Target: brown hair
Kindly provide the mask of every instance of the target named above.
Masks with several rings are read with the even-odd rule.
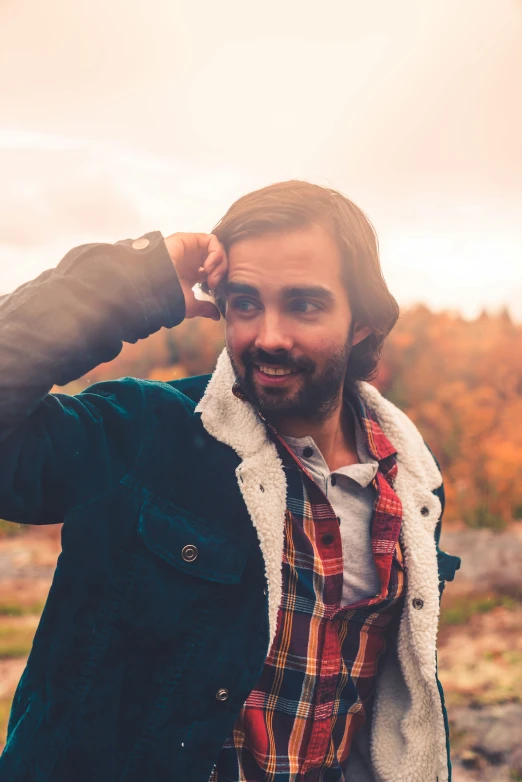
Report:
[[[228,250],[236,241],[270,232],[298,229],[313,224],[319,224],[331,231],[339,247],[343,261],[343,274],[354,322],[372,328],[372,333],[352,349],[347,372],[347,381],[370,379],[375,376],[384,340],[395,324],[399,315],[398,304],[389,291],[381,271],[377,237],[373,226],[362,210],[338,191],[303,181],[293,180],[271,185],[242,196],[233,204],[212,231]],[[220,310],[224,315],[224,301],[217,291],[216,301]]]

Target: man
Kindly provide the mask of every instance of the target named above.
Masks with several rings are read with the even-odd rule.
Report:
[[[235,203],[211,234],[152,234],[113,245],[93,244],[72,250],[58,266],[5,298],[0,309],[1,429],[0,516],[24,524],[64,522],[61,553],[48,600],[13,705],[6,748],[0,761],[0,779],[12,782],[296,782],[446,782],[450,777],[446,715],[436,669],[436,635],[440,593],[460,561],[438,550],[443,500],[441,473],[413,423],[365,381],[375,371],[382,343],[397,319],[397,306],[381,275],[375,235],[363,212],[339,193],[303,182],[286,182],[251,193]],[[119,353],[123,341],[133,342],[192,317],[220,317],[226,320],[226,346],[212,376],[162,383],[129,378],[95,385],[75,397],[48,394],[53,384],[65,384]],[[198,282],[213,293],[215,303],[192,292]]]

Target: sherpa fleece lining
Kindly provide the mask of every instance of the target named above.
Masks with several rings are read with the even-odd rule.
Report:
[[[356,782],[448,782],[445,727],[436,679],[436,639],[439,609],[438,572],[434,531],[441,512],[440,500],[432,492],[442,484],[442,477],[418,430],[409,418],[368,383],[359,382],[358,392],[363,402],[375,415],[384,433],[397,450],[398,471],[394,487],[403,507],[401,540],[407,577],[405,601],[395,648],[390,648],[378,679],[369,745],[372,769],[366,773],[354,758],[353,775],[349,769],[347,779]],[[201,413],[203,425],[212,436],[231,447],[242,460],[236,471],[239,487],[257,533],[264,559],[269,601],[269,650],[275,637],[278,611],[282,596],[282,566],[284,539],[284,515],[286,507],[286,481],[281,461],[264,425],[251,405],[237,398],[232,391],[236,376],[225,348],[196,411]],[[416,597],[424,602],[421,610],[413,608],[412,602]],[[368,747],[361,747],[361,753],[368,754]]]

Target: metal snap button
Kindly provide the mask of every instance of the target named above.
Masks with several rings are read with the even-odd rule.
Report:
[[[228,700],[229,692],[226,688],[222,688],[217,691],[216,695],[216,699],[219,701],[224,701]]]
[[[141,239],[134,240],[131,245],[133,249],[138,250],[146,249],[150,244],[150,243],[149,239],[145,238],[139,238]]]
[[[425,517],[429,515],[429,509],[427,506],[423,506],[421,509],[421,515]]]
[[[415,609],[419,610],[423,608],[424,602],[421,598],[415,598],[412,600],[412,604]]]
[[[192,562],[198,557],[198,552],[196,546],[190,544],[183,547],[181,554],[182,558],[187,562]]]

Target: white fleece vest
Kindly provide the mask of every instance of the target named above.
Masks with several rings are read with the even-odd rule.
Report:
[[[367,724],[355,737],[346,779],[350,782],[448,782],[445,727],[436,679],[436,639],[439,609],[438,572],[434,531],[441,512],[440,500],[431,492],[442,484],[441,475],[418,430],[408,417],[367,383],[360,382],[357,390],[364,403],[376,417],[384,433],[396,449],[398,470],[394,488],[402,503],[403,517],[400,537],[407,574],[407,590],[395,648],[390,648],[378,678],[371,730]],[[233,448],[242,460],[236,471],[239,487],[257,533],[264,560],[269,593],[270,648],[275,636],[278,610],[282,597],[282,566],[284,539],[284,515],[286,507],[286,479],[276,447],[268,436],[264,425],[250,404],[241,401],[231,392],[236,377],[225,349],[218,359],[216,369],[196,410],[202,414],[202,424],[212,436]]]

